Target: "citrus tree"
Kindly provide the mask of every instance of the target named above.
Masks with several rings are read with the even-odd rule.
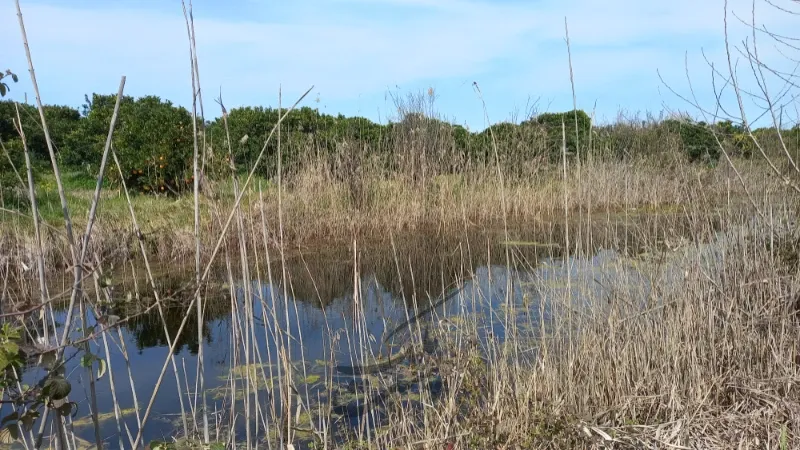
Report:
[[[193,132],[191,114],[186,110],[156,96],[145,96],[137,99],[127,96],[122,99],[113,142],[114,150],[118,156],[127,188],[147,193],[179,193],[192,185],[192,179]],[[84,107],[83,117],[78,126],[67,138],[61,156],[65,164],[89,168],[90,172],[98,169],[116,96],[94,94],[91,100]],[[118,171],[114,168],[106,174],[110,183],[114,185],[121,183]]]

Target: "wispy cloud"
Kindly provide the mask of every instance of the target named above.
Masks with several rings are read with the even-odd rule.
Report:
[[[489,99],[491,116],[500,119],[529,95],[552,99],[559,108],[571,103],[564,37],[564,17],[568,18],[579,97],[589,109],[596,99],[608,110],[624,107],[657,110],[661,107],[657,69],[673,83],[683,81],[685,51],[689,50],[695,76],[709,72],[699,53],[702,45],[713,58],[721,58],[723,1],[678,0],[671,2],[646,2],[629,0],[589,1],[391,0],[301,0],[276,6],[270,2],[239,0],[224,5],[194,2],[203,87],[213,96],[221,85],[228,105],[273,104],[280,84],[289,97],[313,85],[331,112],[353,113],[360,106],[372,116],[388,87],[419,88],[432,84],[442,96],[439,107],[447,114],[480,126],[482,114],[469,85],[477,80]],[[113,92],[121,74],[128,75],[128,92],[133,95],[155,94],[185,105],[189,99],[189,60],[185,26],[179,3],[170,9],[155,3],[126,3],[113,6],[100,2],[76,4],[23,1],[23,10],[45,102],[78,104],[84,92]],[[6,44],[2,64],[21,72],[26,67],[12,2],[0,5],[0,40]],[[772,8],[759,7],[759,20],[775,30],[789,30],[792,18]],[[750,0],[731,0],[732,8],[749,18]],[[26,81],[12,87],[12,95],[31,90]],[[738,24],[736,38],[747,30]],[[627,98],[630,105],[618,103]]]

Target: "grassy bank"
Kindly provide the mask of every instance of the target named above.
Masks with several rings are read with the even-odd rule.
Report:
[[[322,165],[310,164],[286,181],[281,197],[285,244],[289,247],[307,247],[330,241],[349,242],[355,235],[363,239],[384,238],[389,232],[398,233],[420,230],[501,227],[504,219],[516,226],[527,227],[564,220],[565,205],[574,220],[594,215],[618,217],[622,214],[661,213],[681,213],[687,205],[700,205],[710,210],[748,201],[747,193],[726,162],[714,167],[679,162],[667,166],[642,160],[632,162],[606,161],[569,167],[566,182],[561,166],[545,165],[529,173],[500,180],[493,170],[478,170],[417,180],[398,174],[388,176],[364,173],[356,180],[339,180]],[[159,261],[189,261],[194,252],[193,229],[193,199],[189,196],[159,196],[132,194],[132,206],[152,256]],[[139,252],[126,197],[120,190],[107,188],[102,191],[90,250],[109,262],[119,262],[134,257]],[[0,251],[12,261],[35,267],[35,242],[25,195],[12,202],[7,199],[0,214]],[[45,258],[50,269],[61,267],[69,260],[59,199],[52,177],[46,177],[36,186],[40,213],[45,224],[43,235]],[[277,244],[279,198],[276,183],[257,178],[242,198],[244,221],[252,224],[266,217],[270,244]],[[235,199],[231,182],[210,182],[205,195],[200,197],[201,233],[205,249],[212,244]],[[65,183],[70,211],[77,229],[83,229],[93,194],[93,181],[79,174],[67,173]],[[756,161],[735,161],[747,186],[758,186],[758,198],[778,192],[780,185],[769,173],[767,165]],[[228,243],[233,244],[237,237],[233,234]]]

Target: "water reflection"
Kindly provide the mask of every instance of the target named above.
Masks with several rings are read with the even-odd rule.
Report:
[[[537,326],[555,313],[547,299],[563,295],[568,288],[576,301],[605,299],[617,284],[631,285],[646,295],[651,283],[639,273],[611,263],[623,256],[640,252],[659,235],[680,233],[681,222],[672,220],[668,226],[647,218],[639,226],[647,229],[648,240],[639,240],[628,224],[596,223],[591,230],[568,230],[587,257],[564,261],[561,245],[566,230],[554,224],[535,225],[512,232],[510,238],[518,243],[510,246],[498,230],[460,236],[424,232],[386,242],[358,244],[355,257],[351,244],[287,252],[285,268],[275,254],[270,255],[273,284],[269,284],[264,255],[254,255],[248,266],[251,277],[246,283],[236,261],[232,261],[235,301],[231,301],[225,264],[216,267],[209,289],[203,293],[205,304],[201,332],[206,360],[204,373],[210,409],[225,410],[227,400],[217,394],[228,384],[230,366],[249,362],[276,363],[280,332],[288,333],[288,352],[303,377],[326,374],[319,361],[350,364],[362,357],[359,350],[366,344],[367,354],[379,355],[388,351],[382,339],[410,316],[448,294],[456,293],[434,311],[439,318],[473,313],[484,319],[485,336],[503,339],[507,330],[505,304],[522,305],[520,319]],[[144,408],[155,386],[169,349],[164,328],[173,340],[185,318],[187,324],[175,347],[178,381],[169,368],[153,405],[153,418],[145,427],[144,442],[171,436],[181,427],[175,419],[180,410],[176,392],[192,392],[195,384],[199,343],[195,308],[187,311],[189,290],[183,289],[190,274],[171,275],[167,269],[158,276],[159,290],[173,297],[163,308],[163,322],[157,309],[142,313],[148,299],[119,303],[113,312],[122,317],[133,315],[121,328],[122,343],[115,333],[111,334],[109,369],[114,375],[117,398],[127,426],[136,431],[137,422],[131,411],[135,403],[127,372],[134,378],[140,408]],[[93,441],[92,422],[79,420],[88,413],[88,376],[76,357],[69,361],[67,369],[79,409],[76,431],[81,438]],[[114,411],[108,375],[97,382],[98,408],[103,412]],[[117,427],[112,415],[101,422],[102,435],[112,449],[117,446]],[[123,299],[134,289],[132,281],[121,275],[113,292]],[[277,376],[275,364],[268,364],[258,369],[270,381]],[[24,374],[27,383],[37,382],[43,371],[33,368]],[[105,355],[101,340],[89,342],[93,354]],[[245,355],[242,346],[246,335],[255,351]],[[120,348],[123,342],[130,351],[127,363]],[[507,256],[515,269],[505,267]],[[66,319],[63,310],[56,319]],[[242,319],[252,314],[252,322]],[[569,276],[571,284],[562,283]]]

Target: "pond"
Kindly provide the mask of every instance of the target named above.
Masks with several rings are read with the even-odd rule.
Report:
[[[507,239],[502,231],[490,230],[458,234],[416,233],[380,242],[330,243],[313,248],[289,250],[282,258],[274,249],[269,256],[251,251],[244,271],[237,256],[230,256],[230,273],[223,254],[203,295],[202,342],[198,337],[196,311],[188,308],[192,290],[182,289],[193,279],[193,268],[178,264],[160,264],[155,276],[161,294],[172,298],[164,303],[163,320],[157,308],[145,308],[153,303],[141,270],[117,269],[109,279],[111,303],[94,305],[110,316],[127,317],[116,330],[87,342],[89,352],[105,362],[92,364],[95,377],[103,364],[102,377],[94,381],[101,436],[107,448],[119,448],[120,432],[115,416],[115,398],[123,425],[121,441],[127,449],[139,429],[135,406],[143,413],[152,395],[153,405],[142,435],[142,442],[168,441],[183,432],[182,409],[190,413],[201,406],[195,398],[199,350],[202,345],[204,382],[212,441],[233,431],[236,441],[277,436],[275,417],[281,416],[280,395],[288,390],[282,370],[292,366],[293,392],[303,407],[292,406],[294,417],[310,422],[321,405],[333,405],[337,419],[329,433],[343,435],[366,425],[377,426],[388,417],[376,408],[367,415],[357,395],[359,386],[369,380],[387,380],[374,367],[408,363],[405,357],[386,359],[407,349],[415,330],[424,348],[423,330],[430,326],[455,327],[468,317],[479,341],[502,341],[512,332],[534,342],[547,327],[558,299],[567,299],[573,309],[606,301],[620,289],[632,289],[646,303],[653,281],[631,261],[631,256],[660,252],[665,239],[686,239],[678,221],[647,217],[632,230],[629,223],[608,221],[583,230],[556,225],[512,229]],[[71,422],[78,440],[95,442],[95,429],[91,416],[89,372],[81,364],[87,348],[67,348],[64,376],[73,384],[69,400],[78,404]],[[432,395],[444,388],[434,369],[424,367],[424,360],[410,372],[426,374],[402,386],[408,401],[419,402],[420,390]],[[33,386],[46,374],[47,357],[28,363],[22,378]],[[298,419],[296,448],[311,441]],[[173,340],[182,324],[186,322],[170,361],[167,331]],[[570,234],[572,251],[566,259],[563,250],[567,230]],[[67,319],[64,308],[55,311],[57,327]],[[201,423],[188,419],[190,432],[200,432]],[[233,430],[227,430],[231,413],[239,416]],[[87,329],[95,325],[92,314],[86,314]],[[3,405],[2,417],[10,412],[9,405]]]

